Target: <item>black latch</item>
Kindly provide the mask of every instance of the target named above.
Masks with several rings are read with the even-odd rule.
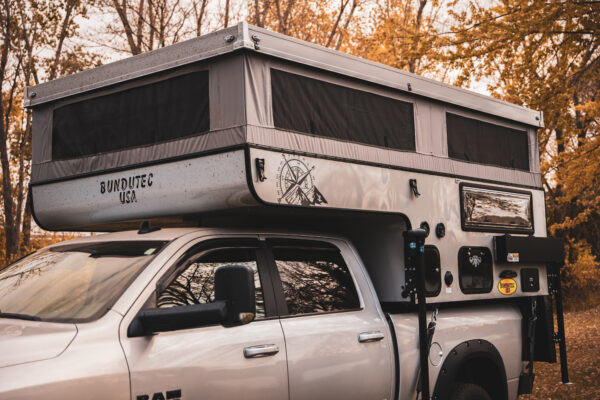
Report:
[[[420,195],[419,191],[418,190],[417,180],[415,179],[410,179],[409,181],[409,185],[413,195],[416,197],[419,197]]]
[[[265,160],[262,158],[256,158],[255,160],[255,164],[257,172],[257,175],[258,181],[263,182],[267,179],[265,175],[265,170],[264,172],[265,166]]]

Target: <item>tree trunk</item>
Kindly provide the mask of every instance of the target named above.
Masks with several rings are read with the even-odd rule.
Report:
[[[227,28],[229,24],[229,14],[230,4],[230,0],[226,0],[225,7],[224,24],[224,28]]]

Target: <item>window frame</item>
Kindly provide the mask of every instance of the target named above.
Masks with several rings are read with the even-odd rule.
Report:
[[[272,275],[272,282],[279,315],[280,318],[292,318],[343,313],[361,311],[365,308],[359,285],[347,259],[339,247],[329,241],[321,239],[290,237],[286,237],[268,236],[263,243],[268,262],[267,263]],[[325,245],[330,249],[337,252],[344,262],[352,280],[356,292],[358,303],[358,307],[349,309],[322,312],[318,312],[299,314],[291,314],[288,310],[287,303],[280,274],[277,267],[271,244],[274,241],[294,244],[290,248],[296,247],[295,244],[303,244],[306,246]]]
[[[211,239],[197,243],[189,248],[179,257],[173,262],[156,282],[153,292],[138,312],[144,310],[151,301],[154,305],[155,309],[161,291],[165,289],[178,275],[186,269],[194,262],[211,252],[224,249],[246,249],[250,248],[255,249],[257,268],[261,285],[263,292],[263,299],[265,306],[265,317],[251,322],[273,319],[278,317],[271,276],[268,270],[267,263],[263,248],[258,238],[247,237],[243,238],[223,238]]]

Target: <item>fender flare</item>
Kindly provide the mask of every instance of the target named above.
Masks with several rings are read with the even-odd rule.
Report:
[[[506,373],[502,358],[496,347],[491,343],[482,339],[475,339],[463,342],[454,347],[448,354],[438,375],[433,394],[432,399],[437,400],[445,400],[449,399],[454,387],[456,379],[461,371],[470,361],[474,360],[490,362],[496,368],[500,375],[501,383],[500,382],[501,392],[493,394],[494,400],[499,399],[507,399],[508,393]]]

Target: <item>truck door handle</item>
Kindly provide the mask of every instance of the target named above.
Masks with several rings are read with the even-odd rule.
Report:
[[[378,331],[373,331],[371,332],[364,332],[359,334],[358,337],[358,341],[361,343],[366,343],[378,341],[382,340],[384,338],[384,334],[382,332]]]
[[[263,357],[272,356],[278,353],[279,349],[277,345],[273,344],[264,344],[266,345],[261,345],[249,347],[244,348],[243,354],[245,358],[258,358]]]

